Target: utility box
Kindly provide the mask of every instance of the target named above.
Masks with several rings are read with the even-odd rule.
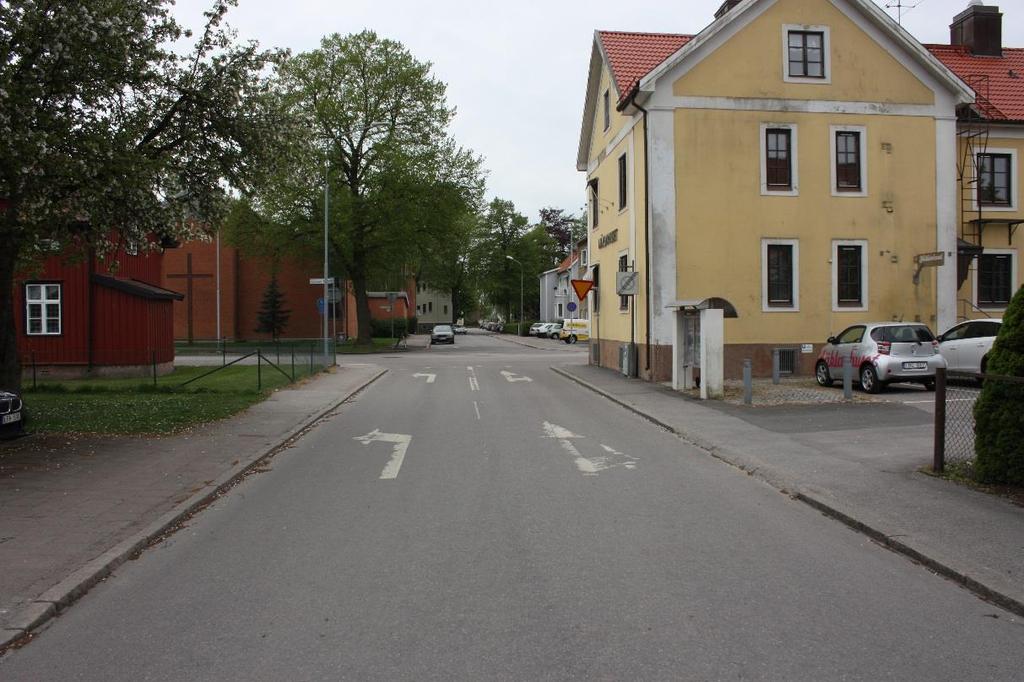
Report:
[[[619,356],[620,370],[625,376],[632,377],[636,377],[636,358],[635,347],[631,344],[621,344],[619,347]]]

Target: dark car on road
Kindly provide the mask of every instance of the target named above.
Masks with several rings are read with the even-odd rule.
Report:
[[[0,391],[0,438],[10,438],[23,435],[23,428],[25,421],[25,412],[23,402],[17,394],[6,391]]]
[[[436,325],[431,332],[431,344],[447,343],[454,344],[455,342],[455,338],[454,331],[450,325]]]

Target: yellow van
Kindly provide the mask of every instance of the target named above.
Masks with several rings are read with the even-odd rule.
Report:
[[[562,324],[562,328],[560,332],[559,338],[568,344],[572,344],[578,341],[589,341],[589,320],[583,319],[565,319]]]

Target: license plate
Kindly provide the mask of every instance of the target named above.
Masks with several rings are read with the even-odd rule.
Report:
[[[3,415],[2,420],[2,424],[7,424],[17,422],[21,420],[21,412],[11,413],[12,414]]]
[[[924,362],[903,362],[903,369],[926,369],[928,364]]]

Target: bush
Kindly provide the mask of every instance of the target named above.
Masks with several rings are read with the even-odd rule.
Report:
[[[372,336],[375,338],[390,338],[392,335],[392,321],[389,319],[372,319],[371,324]],[[415,333],[417,328],[417,318],[413,317],[408,319],[404,318],[395,318],[393,330],[396,337],[399,337],[405,334]]]
[[[528,320],[522,322],[519,326],[519,336],[529,336],[529,330],[532,325],[540,322],[536,320]],[[517,324],[514,322],[505,322],[501,333],[516,335],[517,333]]]
[[[986,380],[974,407],[975,425],[976,477],[980,482],[1024,485],[1024,385],[996,380]],[[1024,377],[1024,286],[1013,297],[1005,315],[1000,331],[988,356],[985,373],[1005,376]]]

